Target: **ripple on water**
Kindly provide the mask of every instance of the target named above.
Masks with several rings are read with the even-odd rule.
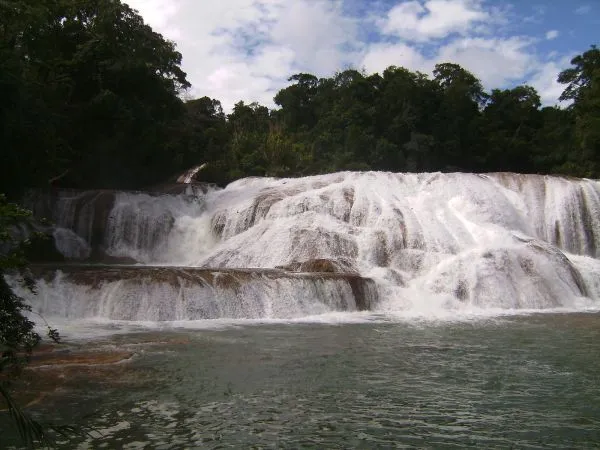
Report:
[[[476,448],[594,448],[600,440],[600,362],[594,355],[600,354],[600,315],[542,315],[490,321],[419,324],[374,322],[342,325],[309,324],[267,324],[208,330],[166,331],[117,336],[97,342],[103,348],[135,349],[138,356],[129,362],[130,376],[123,377],[122,368],[114,372],[118,379],[67,386],[54,401],[42,405],[69,420],[81,414],[80,399],[96,404],[96,413],[85,423],[94,430],[88,437],[59,441],[63,448],[211,448],[238,447],[387,448],[391,447]]]

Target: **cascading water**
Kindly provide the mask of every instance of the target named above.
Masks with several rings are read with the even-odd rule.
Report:
[[[131,258],[140,262],[159,264],[177,264],[186,256],[179,254],[192,246],[211,246],[212,242],[210,234],[196,234],[194,229],[187,229],[186,224],[190,219],[202,217],[205,207],[202,197],[183,195],[165,195],[157,197],[141,193],[116,193],[114,205],[108,216],[104,241],[106,253],[112,256]],[[197,227],[197,232],[202,233],[203,227]]]
[[[576,309],[600,307],[600,182],[520,174],[431,174],[353,173],[349,172],[293,179],[251,178],[239,180],[222,189],[191,191],[178,195],[152,195],[145,193],[114,193],[103,217],[95,208],[93,194],[87,194],[85,207],[73,200],[59,212],[58,225],[72,230],[57,240],[58,248],[66,256],[87,257],[81,242],[100,247],[106,255],[132,259],[145,266],[171,266],[168,279],[138,268],[139,273],[104,276],[99,272],[85,278],[68,272],[49,275],[39,285],[40,294],[31,302],[49,313],[74,317],[100,317],[142,320],[175,320],[224,317],[244,318],[295,317],[337,310],[414,311],[429,314],[444,312],[565,308]],[[257,278],[236,279],[235,289],[201,277],[180,274],[176,266],[201,268],[223,277],[231,269],[243,269],[246,275],[254,270]],[[266,274],[257,269],[275,269]],[[357,278],[365,285],[357,289]],[[300,276],[297,271],[314,272]],[[100,232],[102,240],[92,237]]]
[[[282,318],[299,317],[336,311],[354,311],[368,309],[376,288],[374,282],[355,275],[330,274],[326,276],[307,273],[283,273],[271,270],[218,270],[210,269],[150,267],[95,268],[65,267],[50,279],[40,278],[37,285],[41,293],[36,306],[38,312],[47,316],[57,316],[69,318],[100,317],[118,320],[162,321],[227,318]],[[19,294],[27,294],[21,289]]]

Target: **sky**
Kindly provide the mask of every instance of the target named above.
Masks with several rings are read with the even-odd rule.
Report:
[[[556,105],[563,88],[556,80],[558,73],[568,67],[573,56],[583,53],[593,44],[600,44],[600,0],[515,0],[511,2],[496,0],[123,0],[141,14],[146,22],[166,38],[175,42],[183,57],[182,66],[192,87],[185,97],[192,98],[207,96],[220,100],[227,113],[240,100],[274,107],[273,98],[277,91],[290,83],[286,80],[293,74],[303,72],[325,77],[349,68],[380,73],[391,64],[430,74],[436,62],[456,62],[481,79],[485,89],[506,88],[527,83],[537,89],[544,105]]]

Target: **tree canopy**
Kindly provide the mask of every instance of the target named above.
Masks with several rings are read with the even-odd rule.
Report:
[[[380,74],[369,74],[351,69],[323,79],[303,72],[289,78],[290,85],[280,90],[274,99],[279,109],[269,111],[263,107],[238,103],[231,114],[220,119],[226,131],[221,142],[222,152],[217,160],[205,159],[223,170],[212,180],[223,183],[245,175],[282,175],[293,176],[342,170],[437,171],[468,171],[473,172],[506,171],[600,177],[598,109],[599,52],[593,45],[590,50],[573,58],[573,67],[559,74],[559,81],[567,85],[561,99],[571,101],[571,106],[564,108],[543,106],[539,95],[533,87],[525,85],[485,92],[480,80],[466,69],[454,63],[436,64],[432,77],[400,67],[390,66]]]
[[[46,186],[57,177],[66,179],[70,184],[80,186],[109,185],[131,187],[159,179],[166,170],[175,169],[172,156],[168,150],[175,125],[185,114],[184,106],[178,95],[190,85],[180,67],[181,57],[174,45],[152,30],[134,10],[116,0],[75,1],[71,0],[5,0],[0,3],[0,88],[3,100],[0,106],[2,128],[0,147],[4,149],[0,174],[1,184],[0,191],[9,191],[25,183],[30,186]]]
[[[379,74],[350,69],[323,78],[307,73],[294,74],[275,96],[276,110],[254,103],[238,102],[227,115],[218,100],[204,97],[183,102],[182,94],[190,85],[181,67],[181,57],[173,44],[151,29],[136,11],[118,0],[5,0],[0,3],[0,104],[2,163],[0,167],[0,192],[15,194],[26,187],[50,186],[134,188],[147,187],[195,164],[208,163],[202,175],[209,181],[223,183],[249,175],[294,176],[342,170],[432,171],[507,171],[563,174],[600,177],[599,84],[600,51],[595,46],[575,57],[557,79],[566,86],[561,99],[571,102],[569,108],[543,107],[535,89],[527,85],[486,91],[478,77],[452,61],[437,64],[431,76],[392,65]]]
[[[560,98],[573,101],[571,109],[575,116],[575,150],[579,160],[585,163],[580,172],[587,176],[597,176],[600,169],[600,49],[593,45],[589,50],[573,58],[570,63],[575,67],[564,70],[559,76],[558,81],[567,85]]]

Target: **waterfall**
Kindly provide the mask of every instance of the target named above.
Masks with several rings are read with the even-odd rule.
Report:
[[[40,314],[70,318],[82,318],[99,317],[122,320],[152,321],[213,319],[218,318],[291,318],[337,311],[353,311],[369,309],[376,295],[375,282],[354,275],[291,273],[274,270],[218,270],[166,267],[92,268],[70,267],[66,266],[56,272],[49,278],[41,277],[37,284],[36,309]],[[18,287],[20,295],[28,295],[24,289]]]
[[[95,271],[93,279],[57,271],[42,276],[38,306],[55,314],[145,320],[171,320],[224,317],[294,317],[333,310],[353,311],[364,305],[375,311],[429,310],[433,307],[451,311],[522,310],[558,308],[580,309],[600,307],[600,183],[594,180],[502,173],[488,174],[438,173],[400,174],[375,172],[348,172],[291,179],[247,178],[234,182],[223,189],[188,190],[180,194],[154,194],[137,192],[96,193],[73,194],[53,203],[58,229],[57,247],[65,256],[85,258],[97,248],[111,256],[131,259],[144,266],[169,266],[173,274],[191,270],[179,282],[161,280],[157,272],[138,272],[117,278]],[[244,269],[236,274],[238,289],[226,288],[190,273],[210,270],[235,278],[229,270]],[[358,290],[345,277],[357,277],[370,287]],[[80,304],[73,299],[78,296],[89,299]]]
[[[142,193],[116,193],[114,205],[107,219],[104,241],[106,253],[112,256],[127,257],[141,262],[148,263],[176,264],[186,257],[177,253],[199,242],[206,246],[210,246],[210,238],[209,234],[198,237],[194,236],[195,230],[186,228],[186,224],[193,218],[200,222],[205,207],[202,197],[183,195],[165,195],[157,197]]]

